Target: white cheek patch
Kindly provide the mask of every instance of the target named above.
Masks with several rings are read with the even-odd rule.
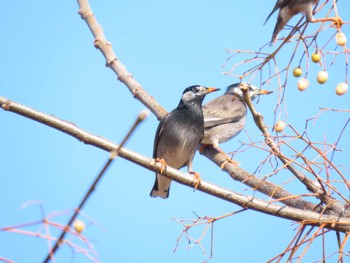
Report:
[[[252,85],[250,86],[249,95],[252,101],[253,100],[259,95],[259,89],[256,87]]]
[[[187,92],[183,94],[182,99],[184,101],[189,101],[193,100],[193,99],[195,96],[193,92]]]
[[[243,92],[241,91],[240,87],[236,87],[235,89],[234,87],[234,93],[235,93],[241,97],[243,96]]]

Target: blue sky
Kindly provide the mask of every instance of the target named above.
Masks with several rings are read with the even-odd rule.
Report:
[[[119,143],[140,111],[145,107],[132,97],[127,89],[105,65],[104,57],[93,46],[93,38],[87,26],[77,13],[79,7],[75,1],[25,1],[19,5],[12,1],[2,1],[0,22],[3,26],[1,48],[0,95],[38,110],[71,122],[90,132]],[[198,1],[95,1],[90,4],[117,56],[147,92],[153,96],[169,111],[177,106],[183,89],[195,83],[224,89],[239,79],[224,74],[233,64],[232,59],[223,67],[229,55],[225,49],[257,50],[270,40],[276,15],[263,27],[264,20],[276,2]],[[154,181],[154,174],[123,159],[117,159],[93,194],[80,217],[88,225],[84,235],[93,243],[101,262],[202,262],[207,258],[197,245],[187,250],[188,243],[182,238],[176,253],[172,251],[183,228],[171,218],[196,219],[196,215],[218,216],[241,209],[239,207],[175,183],[167,200],[153,199],[148,196]],[[33,205],[21,210],[23,203],[40,200],[46,215],[74,209],[107,159],[108,153],[82,143],[51,128],[5,111],[0,111],[1,134],[0,143],[1,190],[0,195],[0,227],[32,222],[42,219],[39,205]],[[214,257],[211,262],[231,262],[238,259],[242,262],[263,262],[283,251],[295,233],[296,225],[289,221],[249,211],[215,223]],[[264,87],[275,91],[273,95],[262,98],[255,107],[264,114],[266,123],[272,127],[275,115],[302,131],[306,120],[319,112],[319,107],[349,109],[349,94],[339,97],[333,92],[336,84],[345,80],[345,57],[339,56],[332,67],[328,65],[332,58],[327,57],[327,69],[330,74],[329,81],[323,86],[316,84],[315,77],[321,66],[313,64],[309,66],[310,88],[303,92],[296,90],[296,79],[290,78],[286,92],[286,103],[274,113],[278,99],[277,83],[273,81]],[[0,231],[0,256],[19,262],[41,262],[47,254],[47,242],[42,239]],[[336,141],[349,115],[327,112],[309,126],[308,131],[315,141]],[[193,165],[195,170],[201,173],[203,179],[244,194],[253,192],[243,184],[233,181],[205,158],[197,154]],[[146,156],[152,156],[154,134],[158,123],[155,116],[151,116],[139,127],[126,147]],[[239,141],[263,140],[248,114],[246,131],[222,146],[226,152],[239,148]],[[235,157],[247,171],[253,172],[265,155],[252,149]],[[71,249],[64,245],[57,253],[57,262],[90,262],[83,254],[73,254]],[[336,154],[338,164],[346,164],[349,146],[349,132],[346,128],[339,146],[343,151]],[[348,13],[341,11],[350,9],[349,1],[339,1],[339,11],[344,20],[349,21]],[[314,251],[306,261],[321,258],[320,245],[315,245]],[[280,65],[285,64],[291,53],[288,49],[277,58]],[[51,219],[63,225],[67,220],[67,214]],[[210,252],[210,234],[203,239],[203,246]],[[190,232],[194,238],[199,237],[203,228],[199,227]],[[329,234],[330,249],[337,240],[335,234]],[[275,180],[283,182],[292,175],[285,173]],[[336,29],[328,29],[320,38],[332,35]],[[41,226],[37,225],[25,229],[38,232]],[[342,30],[350,38],[349,26],[345,25]],[[330,44],[326,49],[332,51],[337,46]],[[273,52],[274,47],[266,47],[265,52]],[[206,100],[215,97],[221,94],[210,94]],[[291,65],[298,65],[300,55]],[[299,192],[293,185],[289,190]],[[51,234],[58,233],[51,227]],[[298,22],[299,16],[290,23]]]

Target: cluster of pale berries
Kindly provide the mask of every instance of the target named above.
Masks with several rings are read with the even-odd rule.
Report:
[[[336,34],[336,41],[338,45],[343,47],[347,44],[347,39],[344,33],[340,32]],[[342,82],[337,85],[336,90],[336,94],[340,96],[346,93],[348,89],[348,84],[344,82]],[[328,72],[324,70],[321,70],[317,75],[317,79],[318,83],[323,84],[328,80]],[[309,85],[309,80],[305,78],[301,78],[298,82],[298,88],[300,91],[304,91]],[[316,52],[311,55],[311,59],[313,63],[318,63],[321,61],[321,57],[319,53],[317,52]],[[303,73],[301,68],[300,67],[296,67],[293,71],[293,75],[296,77],[300,77]]]
[[[342,95],[346,93],[348,89],[348,84],[344,82],[342,82],[337,85],[336,90],[336,94],[338,95]],[[345,47],[347,40],[345,34],[341,32],[339,32],[336,36],[336,41],[339,46]],[[322,70],[317,74],[317,79],[318,83],[323,84],[328,80],[328,75],[327,71],[323,70]],[[274,130],[278,133],[283,132],[286,126],[285,122],[281,120],[278,120],[274,126]],[[305,78],[301,78],[298,82],[298,88],[300,91],[304,91],[309,85],[309,80]],[[318,63],[321,61],[321,57],[319,53],[316,52],[311,55],[311,59],[313,63]],[[301,68],[300,67],[296,67],[293,71],[293,75],[296,77],[300,77],[303,73]]]

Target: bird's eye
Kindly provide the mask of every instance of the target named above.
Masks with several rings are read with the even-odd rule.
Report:
[[[194,86],[193,92],[195,93],[199,93],[200,92],[202,87],[200,86],[196,86],[195,88]]]
[[[251,92],[253,92],[258,91],[256,90],[258,89],[253,86],[249,86],[249,91]]]

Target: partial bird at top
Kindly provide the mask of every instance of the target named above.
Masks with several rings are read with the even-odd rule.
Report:
[[[192,161],[197,148],[203,137],[204,131],[204,122],[202,108],[202,103],[204,98],[207,94],[219,90],[216,88],[206,87],[198,85],[188,87],[184,90],[180,102],[176,108],[165,116],[160,122],[157,129],[154,142],[153,158],[161,162],[164,166],[168,165],[176,169],[179,169],[185,166],[188,166],[188,172],[194,175],[197,180],[196,188],[200,179],[199,174],[192,171]],[[168,198],[170,189],[171,179],[157,173],[154,185],[150,194],[151,197],[155,197]]]
[[[314,23],[316,22],[320,22],[333,21],[340,28],[343,23],[340,17],[332,17],[317,19],[314,18],[313,13],[313,6],[319,2],[319,0],[277,0],[275,5],[271,12],[268,16],[264,24],[266,23],[273,13],[279,9],[277,20],[273,33],[271,41],[272,43],[276,43],[278,35],[278,33],[282,30],[292,17],[300,13],[306,16],[306,21]]]
[[[251,84],[243,82],[244,83],[236,83],[229,86],[224,94],[210,101],[203,106],[204,122],[204,136],[201,143],[205,145],[211,145],[219,151],[225,153],[219,148],[219,144],[228,141],[240,133],[243,129],[246,122],[247,107],[243,97],[243,93],[241,89],[242,86],[248,87],[248,94],[251,100],[253,100],[258,96],[262,94],[268,94],[273,93],[270,91],[259,89]],[[232,162],[228,156],[227,160]]]

